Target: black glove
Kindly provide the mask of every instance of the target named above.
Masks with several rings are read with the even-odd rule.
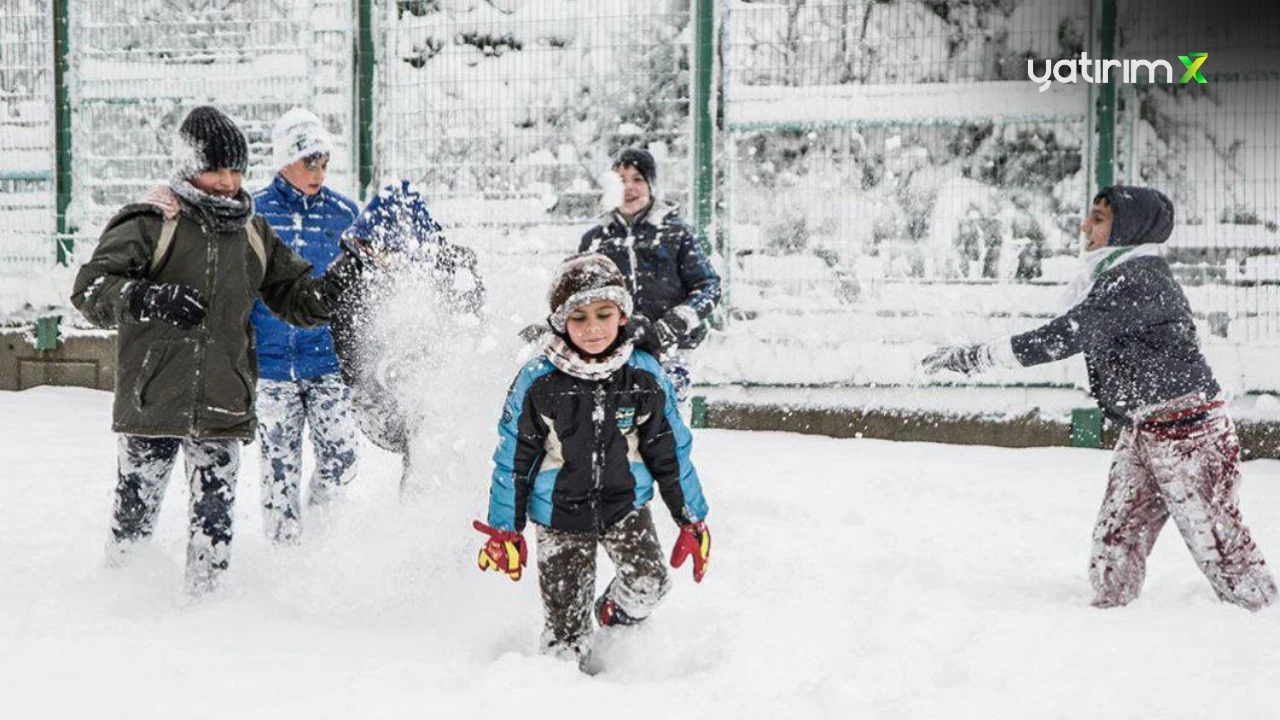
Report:
[[[677,305],[666,312],[657,324],[663,334],[673,338],[669,344],[673,344],[679,339],[684,337],[698,327],[700,320],[695,310],[687,305]]]
[[[670,346],[664,343],[658,327],[659,323],[654,323],[646,317],[638,314],[629,318],[626,327],[635,347],[656,356],[660,355]]]
[[[921,363],[928,374],[934,374],[945,369],[969,375],[981,372],[991,368],[994,364],[989,346],[984,344],[976,344],[960,346],[946,346],[936,349],[925,357]]]
[[[139,322],[156,319],[184,330],[190,329],[201,323],[206,315],[204,300],[198,291],[191,287],[181,284],[158,284],[140,280],[133,283],[128,290],[128,309]]]
[[[522,341],[531,344],[537,342],[546,335],[551,332],[551,328],[546,321],[539,322],[530,324],[521,329],[518,334]]]

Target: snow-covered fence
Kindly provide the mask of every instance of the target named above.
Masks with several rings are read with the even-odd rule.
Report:
[[[1060,285],[1074,274],[1079,224],[1096,186],[1095,169],[1113,160],[1116,181],[1159,186],[1177,201],[1181,220],[1169,252],[1193,300],[1211,356],[1221,357],[1229,385],[1248,388],[1280,387],[1280,379],[1250,353],[1280,344],[1280,297],[1276,264],[1280,257],[1280,163],[1274,130],[1278,74],[1247,50],[1271,42],[1257,29],[1251,38],[1221,34],[1215,47],[1204,47],[1206,22],[1153,1],[1121,4],[1118,58],[1171,57],[1170,53],[1207,50],[1219,71],[1205,86],[1123,85],[1118,118],[1104,106],[1094,85],[1056,83],[1045,92],[1028,80],[1027,63],[1100,55],[1103,2],[1043,0],[1001,3],[738,0],[729,3],[724,22],[722,231],[731,309],[727,331],[714,341],[711,361],[716,379],[727,382],[916,383],[919,352],[936,343],[982,339],[1029,328],[1059,311]],[[1080,379],[1079,367],[1062,366],[1006,377],[1006,381],[1072,383]],[[1099,127],[1115,118],[1117,143],[1113,158],[1099,158]]]

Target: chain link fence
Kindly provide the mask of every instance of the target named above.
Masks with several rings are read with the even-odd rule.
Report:
[[[1264,6],[1218,14],[1151,0],[727,0],[715,4],[715,38],[695,33],[695,0],[149,0],[66,0],[72,165],[68,222],[89,240],[111,213],[166,175],[172,129],[191,106],[212,102],[229,111],[247,129],[252,147],[251,188],[268,181],[269,126],[285,109],[301,104],[319,112],[337,141],[330,184],[353,196],[400,177],[419,182],[449,234],[489,255],[494,278],[521,277],[538,289],[541,272],[569,251],[601,208],[601,176],[621,146],[647,145],[660,160],[659,193],[690,211],[695,151],[708,145],[691,127],[695,59],[705,43],[716,43],[716,247],[727,290],[724,324],[703,353],[709,381],[751,383],[849,384],[919,382],[917,356],[934,343],[986,338],[1029,328],[1060,311],[1061,286],[1075,271],[1079,223],[1100,176],[1161,187],[1176,200],[1180,221],[1169,253],[1195,307],[1211,357],[1230,356],[1248,388],[1252,355],[1280,345],[1280,234],[1279,70],[1259,51],[1280,36]],[[54,226],[53,0],[0,0],[0,90],[4,99],[0,147],[0,209],[5,238],[6,265],[30,248],[44,258]],[[1074,59],[1082,54],[1167,59],[1182,73],[1177,54],[1207,51],[1206,84],[1118,83],[1114,102],[1103,85],[1056,83],[1044,93],[1028,77],[1028,64]],[[1077,383],[1081,368],[1068,363],[995,379],[999,382]],[[356,80],[360,53],[373,58],[370,90]]]

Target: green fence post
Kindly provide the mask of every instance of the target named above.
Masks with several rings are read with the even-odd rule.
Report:
[[[35,323],[36,351],[52,351],[58,348],[60,341],[60,335],[59,324],[61,319],[61,315],[38,316]]]
[[[705,396],[695,396],[692,399],[691,408],[690,427],[697,429],[707,427],[707,404]]]
[[[1102,412],[1096,408],[1077,408],[1072,410],[1071,417],[1071,447],[1102,448]]]
[[[1117,97],[1116,81],[1108,76],[1108,82],[1099,86],[1099,98],[1096,110],[1097,116],[1098,148],[1096,162],[1096,180],[1099,189],[1113,184],[1115,175],[1115,142]],[[1114,59],[1116,54],[1117,9],[1115,0],[1102,0],[1100,32],[1101,49],[1100,56],[1102,60]]]
[[[374,170],[373,119],[374,66],[376,61],[373,37],[373,0],[358,0],[354,54],[355,80],[355,154],[358,198],[362,201],[367,200],[373,181]]]
[[[694,0],[695,86],[693,90],[693,151],[694,225],[708,255],[713,249],[710,237],[713,213],[714,181],[713,152],[713,124],[711,110],[715,40],[714,0]]]
[[[57,262],[62,265],[68,264],[73,243],[68,236],[72,231],[67,222],[67,213],[72,195],[71,109],[68,88],[69,56],[70,52],[68,0],[53,0],[54,82],[55,126],[55,181],[57,245]]]

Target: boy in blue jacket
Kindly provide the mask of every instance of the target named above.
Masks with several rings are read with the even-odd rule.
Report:
[[[690,458],[691,435],[678,413],[673,385],[653,355],[633,348],[632,339],[621,331],[634,309],[625,278],[605,255],[580,253],[561,265],[548,296],[552,315],[547,319],[555,334],[542,355],[530,361],[515,378],[500,421],[487,524],[476,522],[474,527],[490,536],[478,557],[480,569],[495,569],[518,581],[528,558],[522,531],[528,519],[536,525],[540,585],[545,621],[540,647],[544,653],[577,660],[585,670],[589,657],[597,545],[602,545],[618,573],[594,604],[594,618],[601,627],[633,625],[646,619],[671,587],[648,506],[656,487],[681,531],[670,561],[677,568],[692,555],[695,580],[701,581],[709,560],[710,534],[705,523],[707,508],[698,476]]]
[[[301,532],[301,466],[304,429],[309,426],[315,454],[315,468],[311,481],[309,505],[323,505],[331,500],[338,489],[354,480],[357,468],[356,435],[350,391],[342,378],[329,326],[301,329],[280,320],[259,300],[252,311],[259,365],[258,404],[264,529],[274,543],[296,543]],[[293,108],[279,119],[272,130],[273,162],[278,172],[271,184],[254,194],[255,207],[285,243],[310,263],[318,276],[340,255],[339,238],[355,219],[359,209],[353,201],[324,185],[332,142],[317,116],[303,108]]]

